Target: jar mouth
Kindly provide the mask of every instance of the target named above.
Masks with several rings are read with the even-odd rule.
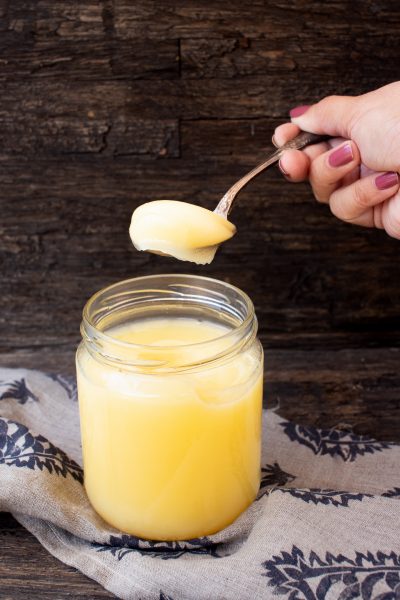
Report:
[[[144,276],[121,281],[99,290],[89,299],[84,308],[81,330],[83,340],[92,355],[107,362],[119,363],[129,368],[174,370],[191,368],[220,360],[238,352],[255,337],[257,330],[257,323],[252,302],[246,293],[231,284],[208,277],[183,274],[164,274]],[[184,317],[203,314],[205,318],[228,325],[229,330],[221,335],[205,341],[175,345],[152,345],[133,343],[117,339],[107,332],[109,328],[119,324],[150,317],[160,316],[167,317],[174,315]],[[185,358],[181,364],[177,364],[177,349]],[[197,360],[191,361],[186,358],[191,355],[191,348]],[[155,348],[157,352],[157,360],[153,360]],[[171,366],[171,356],[175,358]]]

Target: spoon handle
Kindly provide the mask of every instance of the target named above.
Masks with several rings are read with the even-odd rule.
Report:
[[[321,142],[329,139],[329,136],[322,135],[306,132],[302,132],[282,146],[278,148],[264,161],[258,165],[238,181],[227,191],[218,204],[214,211],[216,213],[227,218],[236,197],[241,190],[256,176],[272,165],[278,162],[284,152],[289,149],[301,149],[309,145]]]

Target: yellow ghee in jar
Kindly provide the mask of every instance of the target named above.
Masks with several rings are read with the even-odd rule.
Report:
[[[85,480],[85,487],[93,507],[107,522],[124,532],[150,539],[167,540],[187,539],[211,534],[230,524],[256,497],[260,481],[261,415],[262,403],[262,351],[253,345],[224,359],[217,360],[202,368],[201,363],[206,359],[204,342],[211,340],[223,356],[227,349],[230,327],[209,320],[187,317],[166,316],[140,319],[110,328],[104,331],[109,337],[126,343],[127,353],[131,344],[146,346],[146,361],[151,356],[156,362],[167,355],[172,371],[161,373],[149,369],[145,372],[136,372],[99,360],[82,345],[78,351],[77,370]],[[193,363],[198,362],[200,367],[174,371],[172,367],[186,361]]]

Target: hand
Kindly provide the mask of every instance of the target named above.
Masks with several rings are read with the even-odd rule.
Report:
[[[400,239],[400,197],[399,184],[400,158],[400,81],[357,97],[335,96],[328,97],[314,105],[297,107],[290,112],[292,122],[281,125],[275,131],[273,141],[279,147],[303,130],[333,136],[333,140],[308,147],[302,151],[286,150],[280,161],[280,169],[290,181],[297,182],[308,178],[318,202],[328,203],[333,214],[344,221],[368,227],[384,228],[391,237]]]

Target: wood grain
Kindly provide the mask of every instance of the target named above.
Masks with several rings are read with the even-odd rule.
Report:
[[[0,79],[7,80],[28,77],[32,80],[50,78],[93,80],[114,79],[154,79],[161,80],[179,77],[179,47],[178,40],[159,41],[155,40],[124,41],[117,38],[111,39],[104,35],[82,40],[78,43],[75,39],[37,38],[33,32],[22,36],[14,31],[8,31],[2,38],[0,43],[2,68],[0,74]]]
[[[379,77],[393,77],[392,62],[396,60],[396,43],[393,48],[390,36],[396,34],[394,26],[387,31],[373,33],[373,54],[370,45],[365,44],[364,22],[361,27],[351,26],[341,29],[304,30],[291,37],[281,30],[265,38],[239,36],[235,37],[224,37],[183,39],[181,43],[182,76],[190,78],[228,78],[262,76],[266,73],[278,73],[281,79],[286,78],[296,79],[297,73],[301,73],[302,77],[315,80],[320,78],[321,69],[324,69],[324,83],[329,76],[338,79],[345,79],[359,69],[360,62],[363,66],[363,75],[372,76],[377,60],[382,59]],[[354,85],[359,86],[359,76]]]
[[[179,133],[179,122],[175,119],[146,119],[123,115],[111,118],[105,114],[99,115],[90,108],[84,115],[68,114],[53,115],[48,118],[34,114],[27,125],[25,114],[21,119],[19,112],[0,118],[1,131],[0,140],[4,152],[12,156],[24,155],[25,159],[42,156],[48,160],[55,160],[64,155],[88,155],[95,154],[99,159],[109,156],[125,156],[148,155],[155,157],[179,157],[180,152]]]
[[[316,204],[307,184],[291,185],[274,168],[258,178],[242,194],[232,215],[239,234],[219,251],[216,261],[206,269],[134,251],[127,234],[131,211],[143,201],[158,198],[188,199],[211,209],[228,187],[270,151],[273,128],[286,120],[290,108],[330,94],[359,94],[400,78],[399,0],[310,2],[303,0],[250,0],[134,2],[127,0],[84,0],[77,2],[53,0],[0,1],[0,264],[1,273],[0,364],[73,373],[81,310],[89,296],[102,286],[127,277],[171,271],[201,273],[229,281],[247,291],[255,302],[266,359],[265,386],[267,403],[292,420],[327,427],[349,423],[356,431],[383,439],[400,440],[399,368],[400,330],[399,242],[379,232],[338,223],[325,207]],[[35,596],[42,598],[104,598],[112,596],[74,570],[57,562],[10,517],[0,516],[0,560],[1,598],[19,600]]]

